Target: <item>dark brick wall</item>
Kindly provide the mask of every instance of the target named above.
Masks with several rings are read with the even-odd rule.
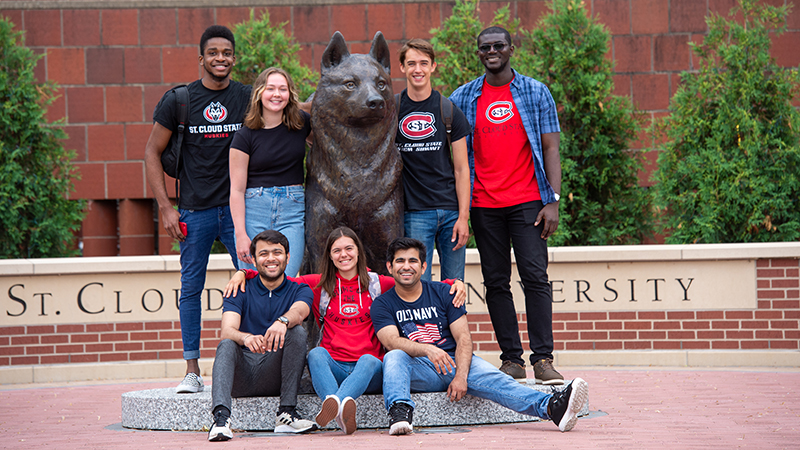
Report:
[[[37,79],[58,81],[61,97],[48,109],[49,120],[66,119],[67,147],[74,150],[82,179],[76,182],[74,197],[112,203],[122,199],[138,200],[152,198],[144,176],[143,150],[151,128],[152,110],[169,86],[192,81],[200,76],[197,42],[203,30],[212,23],[231,25],[249,18],[250,7],[200,7],[196,8],[112,9],[126,6],[124,2],[113,2],[108,9],[77,9],[62,1],[60,9],[42,9],[41,3],[26,10],[1,9],[26,35],[26,44],[38,53],[46,54],[36,69]],[[693,69],[695,63],[687,43],[700,41],[707,28],[703,18],[710,12],[726,13],[735,4],[735,0],[586,0],[589,10],[613,32],[608,57],[616,61],[615,94],[628,96],[652,118],[663,116],[679,82],[681,71]],[[286,22],[286,28],[302,46],[298,56],[303,62],[317,69],[322,52],[334,30],[342,31],[354,52],[368,52],[371,37],[380,29],[395,53],[404,40],[414,37],[430,38],[430,31],[452,13],[452,2],[396,2],[392,3],[257,7],[257,13],[267,8],[274,23]],[[789,32],[773,39],[773,56],[784,66],[800,66],[800,8],[795,8],[788,20]],[[512,12],[528,30],[546,10],[546,2],[538,1],[484,2],[480,4],[482,21],[488,23],[497,9],[509,3]],[[116,255],[124,248],[119,237],[116,245],[110,245],[107,234],[93,235],[95,215],[91,210],[83,226],[84,255]],[[125,243],[126,254],[153,254],[154,238]],[[133,228],[146,228],[145,222],[153,220],[151,215],[128,215],[124,219],[141,222]],[[649,186],[648,176],[657,155],[650,151],[647,156],[649,163],[640,180]],[[396,90],[405,86],[396,63],[392,73]],[[169,237],[159,235],[160,253],[170,253]],[[651,147],[650,137],[642,134],[635,148]],[[773,4],[784,4],[786,0],[767,0]],[[167,181],[168,189],[174,190],[172,179]]]

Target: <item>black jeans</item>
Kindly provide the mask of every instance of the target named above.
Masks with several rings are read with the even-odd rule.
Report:
[[[515,259],[524,294],[532,364],[542,358],[552,358],[553,345],[552,322],[552,292],[547,273],[548,254],[546,241],[541,238],[543,222],[534,227],[536,218],[543,205],[540,200],[502,208],[473,207],[471,213],[472,225],[481,260],[482,273],[486,290],[487,306],[498,342],[502,352],[501,360],[524,364],[522,357],[523,351],[512,293],[510,288],[511,270],[511,247],[513,242]]]

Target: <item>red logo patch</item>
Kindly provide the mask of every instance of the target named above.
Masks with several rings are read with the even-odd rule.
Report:
[[[434,115],[430,113],[418,112],[412,112],[403,118],[399,123],[399,131],[406,137],[413,140],[422,140],[435,134],[437,130],[434,125],[435,121]]]
[[[505,122],[514,116],[513,105],[510,101],[499,101],[491,104],[486,111],[486,116],[489,121],[497,124]]]

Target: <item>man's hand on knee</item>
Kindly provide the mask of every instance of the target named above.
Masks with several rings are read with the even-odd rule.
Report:
[[[274,352],[283,348],[285,337],[288,327],[283,322],[276,321],[267,330],[264,336],[265,345],[266,351]]]
[[[437,372],[441,374],[452,373],[455,369],[455,363],[448,353],[441,349],[433,345],[429,345],[427,352],[427,356],[435,366]]]
[[[245,346],[252,352],[257,353],[265,353],[266,349],[264,338],[264,336],[260,335],[253,335],[251,334],[246,337],[244,341]]]

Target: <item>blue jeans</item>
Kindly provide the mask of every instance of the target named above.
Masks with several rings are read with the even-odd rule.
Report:
[[[288,240],[290,257],[285,272],[288,277],[297,275],[303,259],[305,243],[304,227],[305,221],[305,196],[303,186],[296,185],[265,188],[248,188],[245,192],[245,224],[247,236],[252,239],[259,233],[266,230],[276,230],[285,235]],[[240,267],[254,269],[255,267],[244,262],[240,262]]]
[[[499,371],[496,367],[477,356],[473,355],[467,380],[468,386],[467,394],[493,401],[519,413],[549,419],[547,409],[549,401],[552,396],[524,386],[510,376]],[[403,402],[415,408],[415,404],[410,397],[410,392],[445,392],[454,377],[454,373],[439,374],[430,360],[426,357],[412,357],[401,350],[392,350],[384,356],[384,369],[383,392],[386,410],[395,402]]]
[[[199,210],[189,210],[179,209],[181,222],[185,222],[187,226],[187,235],[185,240],[180,243],[181,285],[179,308],[184,360],[200,358],[201,312],[201,295],[205,285],[207,267],[212,244],[218,238],[225,245],[232,258],[234,266],[238,268],[235,250],[235,241],[234,228],[229,206]]]
[[[438,210],[415,211],[406,211],[404,217],[405,236],[420,240],[427,247],[426,270],[422,276],[423,280],[432,281],[432,259],[434,244],[438,250],[440,265],[440,280],[459,278],[463,280],[465,267],[466,246],[453,252],[453,248],[457,243],[451,241],[454,226],[458,218],[458,211],[445,210],[437,209]]]
[[[361,356],[356,362],[340,361],[335,361],[324,347],[314,347],[308,354],[308,364],[314,388],[317,394],[321,399],[325,399],[328,395],[335,395],[341,400],[348,396],[355,399],[364,393],[380,393],[382,381],[382,364],[380,360],[372,355],[366,354]]]

